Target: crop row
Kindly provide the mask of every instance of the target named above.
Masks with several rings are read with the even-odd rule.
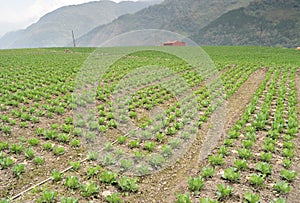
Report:
[[[294,151],[295,145],[293,141],[298,132],[298,122],[295,108],[297,101],[295,85],[295,69],[279,68],[271,68],[266,77],[254,95],[252,101],[247,107],[239,121],[229,130],[222,146],[215,150],[213,155],[210,155],[207,160],[207,165],[200,170],[198,177],[188,177],[188,190],[193,193],[192,197],[188,194],[181,194],[177,196],[177,202],[190,202],[194,199],[200,199],[200,202],[216,202],[220,201],[231,202],[257,202],[261,201],[284,202],[287,195],[291,189],[292,182],[296,179],[297,173],[289,169],[293,162],[295,156]],[[212,190],[211,186],[212,181],[215,185]],[[207,183],[211,188],[205,187]]]
[[[89,105],[90,100],[74,100],[72,93],[75,89],[74,77],[78,69],[78,59],[72,59],[68,65],[62,61],[66,58],[62,57],[48,68],[44,68],[48,60],[41,59],[41,64],[35,67],[30,61],[22,68],[9,68],[2,72],[1,83],[4,87],[1,91],[1,103],[0,130],[2,136],[0,141],[1,173],[9,176],[18,191],[30,182],[25,178],[32,170],[42,178],[47,176],[47,169],[51,170],[56,168],[56,172],[65,167],[71,166],[74,170],[79,163],[78,158],[87,156],[89,160],[95,160],[85,167],[90,168],[98,160],[102,167],[118,166],[121,174],[132,171],[132,167],[141,160],[146,159],[148,165],[141,165],[137,169],[139,174],[147,174],[152,170],[161,168],[169,159],[172,155],[179,151],[192,137],[218,106],[222,104],[224,95],[228,94],[227,98],[237,90],[256,68],[239,66],[237,69],[233,67],[222,74],[221,78],[206,84],[205,78],[209,77],[216,72],[205,71],[202,75],[196,75],[197,71],[178,59],[166,60],[162,58],[161,53],[150,53],[143,53],[143,57],[138,57],[138,52],[133,60],[131,55],[117,62],[102,78],[95,94],[96,98],[96,110],[86,119],[84,115],[77,114],[74,118],[70,117],[71,110]],[[118,85],[124,81],[125,76],[138,67],[150,64],[170,67],[176,77],[166,72],[165,79],[175,78],[172,82],[162,80],[154,85],[146,86],[130,94],[130,99],[123,104],[127,107],[114,103],[113,99],[119,90],[127,92]],[[78,177],[77,192],[81,198],[86,194],[95,195],[91,192],[85,192],[88,188],[98,194],[102,185],[98,178],[89,180],[85,172],[76,171],[69,177]],[[104,135],[107,141],[102,144],[104,150],[99,158],[97,150],[88,153],[82,148],[87,140],[96,139]],[[129,121],[133,122],[138,128],[131,130],[129,136],[118,130],[123,124]],[[45,191],[37,191],[38,194],[43,193],[41,198],[56,197],[56,193],[46,189]],[[111,183],[115,191],[123,192],[122,187],[119,183],[123,176],[119,174],[117,182]],[[138,81],[136,88],[156,79],[154,74],[152,78],[148,77]],[[163,114],[152,117],[149,112],[158,107],[164,110]],[[66,189],[68,174],[57,183],[65,185],[62,190]],[[187,131],[185,127],[194,116],[196,120]],[[179,98],[188,90],[193,90],[185,99]],[[13,194],[7,190],[9,186],[4,189],[2,194],[11,196]],[[60,161],[61,165],[51,166],[51,162]],[[129,81],[130,87],[135,83]],[[182,129],[187,133],[179,133]],[[184,82],[179,83],[177,78]],[[55,189],[50,184],[49,188]],[[18,79],[21,83],[15,83]]]

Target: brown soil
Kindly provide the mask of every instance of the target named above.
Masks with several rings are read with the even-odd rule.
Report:
[[[233,194],[234,195],[223,201],[228,202],[240,202],[243,198],[246,191],[251,191],[260,194],[261,202],[266,202],[274,198],[275,194],[277,198],[277,194],[273,191],[273,185],[275,181],[280,179],[279,175],[282,168],[283,170],[281,153],[282,149],[282,145],[276,143],[276,150],[274,154],[270,164],[274,166],[272,170],[272,175],[266,178],[264,187],[254,187],[250,185],[248,180],[250,173],[255,173],[256,169],[256,165],[259,161],[259,154],[263,149],[263,142],[267,135],[267,131],[257,131],[256,133],[258,138],[255,144],[252,148],[253,157],[248,162],[247,160],[249,169],[241,172],[241,177],[238,183],[232,183],[228,181],[223,180],[221,176],[225,168],[232,167],[233,165],[233,160],[238,158],[237,150],[241,148],[241,141],[244,137],[242,134],[237,140],[233,147],[230,148],[230,155],[224,158],[225,162],[224,166],[217,167],[215,170],[215,176],[208,180],[205,187],[201,192],[201,197],[211,197],[216,198],[215,192],[217,189],[217,184],[229,184],[234,187]],[[215,155],[218,150],[213,150]],[[277,83],[280,84],[280,78]],[[261,103],[258,107],[258,110],[261,106]],[[271,110],[271,111],[275,111],[276,108]],[[277,96],[276,94],[275,100]],[[271,125],[271,123],[268,124]],[[284,195],[281,196],[284,197]]]
[[[209,154],[211,150],[217,146],[220,139],[231,126],[241,117],[243,110],[250,101],[254,93],[265,77],[267,70],[262,68],[254,72],[248,79],[239,89],[236,93],[232,95],[226,103],[226,117],[225,124],[221,130],[222,131],[214,131],[209,129],[218,129],[218,127],[212,124],[225,120],[222,118],[218,118],[218,111],[211,116],[211,121],[204,124],[201,128],[196,141],[192,145],[188,152],[178,161],[174,165],[154,174],[142,178],[139,184],[140,188],[138,193],[130,195],[126,200],[129,202],[174,202],[175,198],[174,192],[178,192],[185,191],[187,184],[187,176],[194,176],[199,170],[199,166],[205,165],[205,161],[203,161]],[[217,133],[222,133],[218,135],[214,135]],[[206,140],[206,137],[211,138]],[[200,152],[206,152],[203,154]]]
[[[36,146],[31,147],[35,152],[35,156],[40,156],[44,157],[45,162],[41,165],[37,165],[33,163],[33,160],[28,160],[25,156],[23,151],[20,155],[16,155],[9,153],[9,149],[3,152],[7,154],[14,159],[14,162],[20,164],[20,163],[25,164],[25,172],[21,174],[22,178],[15,177],[12,172],[12,166],[5,170],[0,170],[0,196],[3,197],[16,195],[18,193],[23,191],[29,187],[50,177],[52,169],[62,170],[69,166],[69,161],[75,161],[79,160],[83,158],[83,153],[82,148],[76,149],[72,148],[69,144],[64,144],[57,141],[47,140],[43,137],[39,137],[40,143]],[[36,127],[42,128],[49,129],[52,124],[57,123],[61,125],[66,117],[71,115],[67,113],[63,116],[55,116],[51,119],[42,117],[39,123],[24,129],[18,127],[18,122],[12,130],[12,134],[9,136],[1,136],[0,141],[8,141],[11,147],[11,143],[22,143],[24,146],[24,150],[30,145],[26,142],[23,143],[20,140],[20,136],[24,136],[27,140],[36,137],[35,132]],[[63,155],[54,156],[52,151],[47,151],[43,149],[43,144],[50,142],[56,146],[63,146],[65,150]]]
[[[300,154],[300,133],[299,133],[294,142],[296,147],[295,150],[296,158],[293,164],[293,165],[292,169],[298,173],[298,175],[295,181],[294,180],[293,188],[289,194],[287,201],[288,202],[292,203],[299,202],[300,196]],[[297,93],[298,103],[296,107],[297,112],[298,116],[298,120],[300,120],[300,72],[298,69],[298,73],[297,71],[295,79],[296,81],[296,87]]]

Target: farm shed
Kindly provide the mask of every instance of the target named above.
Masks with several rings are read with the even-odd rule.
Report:
[[[181,42],[181,41],[176,40],[174,41],[168,41],[163,43],[163,46],[185,46],[186,45],[185,42]]]

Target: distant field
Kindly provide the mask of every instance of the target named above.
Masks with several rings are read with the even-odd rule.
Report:
[[[299,141],[300,52],[293,49],[258,47],[202,47],[210,58],[204,57],[200,65],[196,59],[191,63],[178,55],[170,54],[182,52],[187,56],[201,50],[196,47],[170,48],[170,53],[151,49],[133,52],[120,58],[129,48],[61,48],[0,50],[0,198],[0,202],[173,202],[183,203],[198,202],[297,202],[299,197]],[[92,69],[102,67],[105,63],[111,64],[105,71]],[[109,63],[114,56],[117,60]]]

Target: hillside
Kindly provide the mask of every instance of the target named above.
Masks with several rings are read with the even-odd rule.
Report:
[[[155,3],[152,1],[131,2],[129,1],[118,3],[110,1],[97,1],[78,5],[67,6],[60,8],[41,17],[39,21],[33,24],[26,29],[8,33],[0,39],[0,48],[11,48],[34,47],[48,47],[65,46],[72,41],[71,30],[74,30],[75,36],[79,37],[97,26],[108,23],[120,16],[129,13],[133,13]]]
[[[184,0],[186,1],[178,0],[165,0],[163,3],[151,6],[135,13],[136,14],[129,14],[121,16],[111,23],[97,27],[79,39],[78,42],[80,46],[96,46],[113,37],[119,34],[134,30],[149,29],[163,29],[179,33],[188,36],[193,34],[201,28],[205,26],[223,14],[229,11],[243,6],[247,6],[250,0]]]
[[[230,11],[212,22],[203,28],[196,34],[192,38],[198,43],[202,45],[252,45],[275,46],[294,47],[300,45],[300,7],[299,0],[256,0],[247,7]]]

